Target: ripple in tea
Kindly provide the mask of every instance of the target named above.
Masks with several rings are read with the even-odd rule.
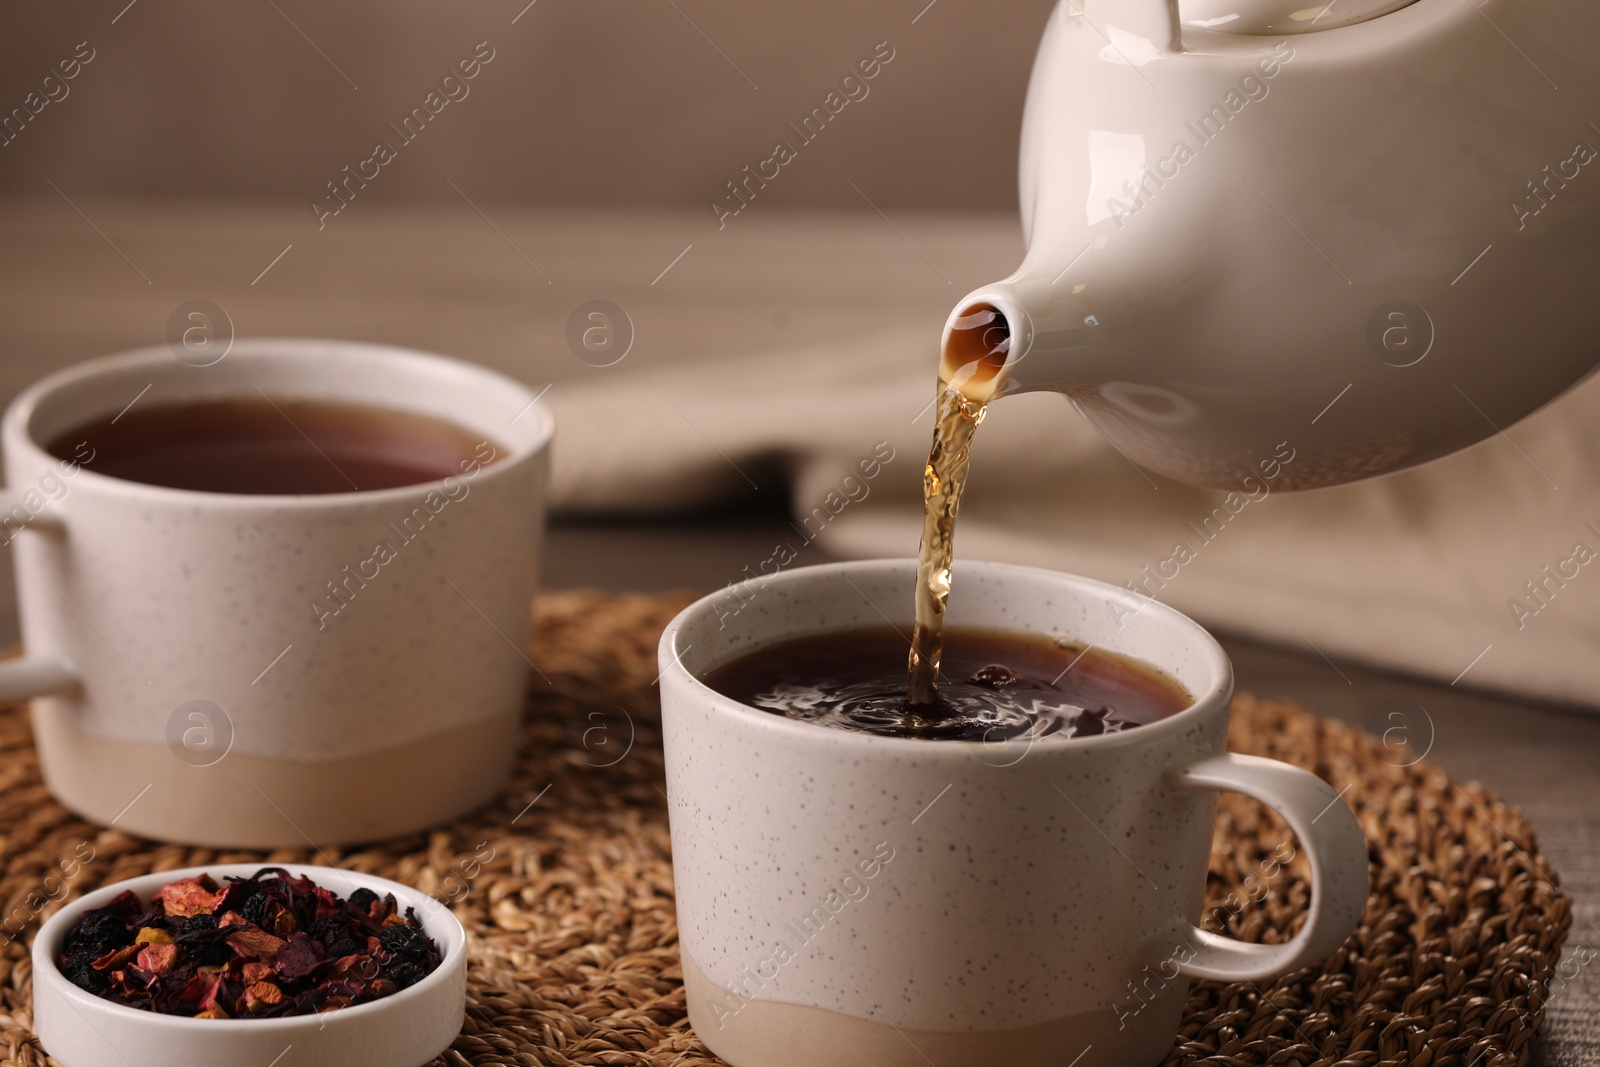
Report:
[[[955,627],[945,631],[941,673],[932,704],[908,707],[902,656],[908,642],[897,629],[882,627],[828,632],[774,643],[715,668],[702,679],[712,688],[737,701],[775,714],[840,729],[897,737],[994,742],[1025,738],[1062,739],[1120,732],[1157,721],[1190,706],[1192,697],[1179,683],[1145,663],[1065,639],[987,629]]]

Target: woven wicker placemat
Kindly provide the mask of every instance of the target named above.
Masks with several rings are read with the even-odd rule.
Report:
[[[719,1065],[687,1028],[677,949],[653,657],[659,631],[686,598],[563,593],[541,598],[523,748],[513,784],[497,803],[445,828],[363,849],[231,852],[160,845],[87,824],[56,805],[41,782],[24,711],[0,709],[0,832],[5,833],[0,892],[9,939],[0,957],[0,1063],[35,1067],[50,1062],[33,1039],[28,944],[39,925],[29,908],[61,861],[87,842],[95,856],[73,878],[69,896],[139,873],[217,862],[328,862],[397,879],[449,900],[473,934],[467,1027],[439,1065]],[[1473,785],[1459,785],[1407,752],[1291,705],[1242,697],[1236,701],[1230,747],[1299,764],[1344,790],[1371,843],[1373,887],[1362,926],[1325,965],[1292,974],[1270,985],[1202,983],[1194,988],[1169,1065],[1315,1064],[1498,1067],[1525,1063],[1540,1028],[1545,990],[1570,922],[1570,907],[1522,814]],[[1247,940],[1277,941],[1291,934],[1308,900],[1305,863],[1281,819],[1258,804],[1222,795],[1209,878],[1206,924]]]

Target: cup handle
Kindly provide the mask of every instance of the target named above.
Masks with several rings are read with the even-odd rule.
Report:
[[[1285,944],[1259,945],[1221,936],[1191,925],[1185,931],[1195,950],[1191,959],[1179,966],[1180,973],[1196,978],[1226,981],[1267,980],[1325,959],[1353,932],[1364,911],[1369,883],[1367,844],[1355,815],[1328,783],[1304,770],[1276,760],[1224,752],[1197,760],[1179,774],[1179,787],[1185,791],[1232,790],[1261,801],[1284,817],[1310,856],[1312,896],[1309,914],[1299,933]]]
[[[80,680],[71,667],[55,658],[25,655],[0,661],[0,700],[11,701],[70,692],[79,687]],[[14,490],[0,488],[0,533],[8,544],[18,534],[31,531],[60,532],[64,529],[56,516],[29,511],[23,494]],[[27,521],[14,529],[7,520],[18,508],[28,513]]]
[[[77,675],[66,665],[53,659],[26,656],[0,661],[0,700],[13,701],[39,696],[61,694],[77,689],[80,683]]]

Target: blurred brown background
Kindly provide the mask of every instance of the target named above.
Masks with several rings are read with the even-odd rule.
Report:
[[[882,208],[1007,208],[1013,205],[1017,133],[1027,72],[1051,0],[1024,0],[997,7],[960,1],[741,3],[730,0],[535,0],[402,1],[384,5],[275,0],[222,3],[177,0],[97,0],[85,3],[10,3],[0,13],[0,110],[15,108],[85,40],[96,58],[0,152],[0,190],[49,192],[47,176],[69,194],[272,196],[311,202],[346,165],[368,157],[376,139],[398,140],[390,129],[482,41],[495,57],[361,195],[379,201],[457,199],[446,179],[479,202],[706,206],[744,166],[769,157],[776,140],[797,140],[785,127],[811,111],[880,42],[888,41],[896,56],[763,196],[774,204],[856,208],[862,204],[846,177]]]

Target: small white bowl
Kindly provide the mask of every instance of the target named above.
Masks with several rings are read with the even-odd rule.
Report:
[[[39,1040],[48,1054],[65,1067],[214,1067],[233,1064],[291,1067],[422,1067],[450,1046],[465,1019],[466,933],[458,919],[441,903],[414,889],[389,880],[337,868],[288,864],[217,864],[151,874],[108,885],[66,905],[43,925],[32,946],[34,1022]],[[126,889],[146,901],[168,882],[202,874],[246,877],[273,866],[307,877],[345,899],[361,886],[379,895],[393,894],[402,912],[410,905],[443,955],[439,967],[416,984],[377,1001],[318,1014],[264,1019],[215,1020],[166,1015],[120,1005],[93,995],[68,981],[56,964],[67,934],[89,909],[103,907]]]

